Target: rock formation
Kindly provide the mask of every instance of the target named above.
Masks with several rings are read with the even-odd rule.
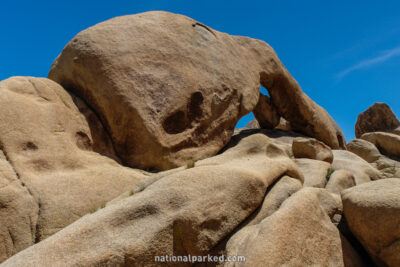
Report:
[[[399,135],[383,132],[373,132],[371,133],[366,133],[361,136],[361,139],[363,139],[372,143],[379,149],[381,153],[396,158],[400,158],[400,137]]]
[[[344,214],[351,230],[358,239],[368,251],[378,266],[399,266],[400,260],[400,178],[389,178],[387,179],[372,182],[348,189],[342,192]]]
[[[334,159],[332,163],[332,168],[335,170],[341,170],[341,169],[349,171],[354,177],[355,181],[357,185],[362,183],[369,182],[372,180],[376,180],[382,178],[381,173],[375,168],[367,162],[355,154],[348,151],[337,150],[333,150]]]
[[[67,45],[51,68],[49,78],[13,77],[0,82],[0,266],[84,266],[376,266],[399,266],[400,258],[400,137],[396,132],[396,118],[387,105],[378,103],[359,116],[356,128],[361,135],[346,145],[339,127],[323,109],[306,96],[281,63],[272,48],[262,41],[222,33],[184,16],[163,12],[149,12],[136,15],[115,18],[82,31]],[[239,118],[252,111],[256,118],[247,128],[233,130]],[[165,256],[185,257],[196,257],[193,262],[166,260]],[[219,262],[222,257],[240,257],[246,260]],[[271,97],[260,95],[260,84],[267,88]]]
[[[325,161],[329,163],[332,163],[333,159],[333,155],[331,149],[323,143],[317,140],[308,138],[298,138],[293,141],[292,145],[292,149],[294,157],[299,158],[308,158],[318,160]]]
[[[361,139],[354,139],[349,142],[346,146],[347,150],[357,155],[365,160],[370,163],[374,162],[380,158],[381,154],[377,148],[374,144],[368,141]]]
[[[388,105],[384,103],[375,103],[365,111],[359,114],[355,127],[355,134],[358,139],[365,133],[374,132],[391,132],[396,134],[400,134],[400,122],[396,116]]]
[[[296,164],[300,167],[305,177],[304,183],[304,187],[311,187],[324,188],[327,182],[327,175],[328,171],[331,167],[331,164],[328,163],[323,161],[308,159],[305,158],[301,159],[297,159],[295,160]]]
[[[246,255],[246,262],[234,263],[228,263],[224,266],[339,266],[343,266],[343,259],[341,247],[340,235],[338,229],[332,224],[329,216],[332,216],[341,209],[341,201],[331,196],[325,189],[305,188],[295,194],[284,202],[279,210],[256,225],[242,228],[234,237],[229,240],[227,247],[227,256],[242,255]]]
[[[352,187],[356,185],[354,177],[352,173],[348,171],[343,169],[340,169],[330,174],[328,181],[326,185],[326,189],[330,192],[338,194],[342,191],[348,188]]]
[[[132,186],[146,177],[142,171],[122,167],[114,161],[92,151],[93,140],[87,122],[74,103],[71,96],[59,85],[45,78],[15,77],[0,82],[0,146],[1,166],[0,179],[3,185],[0,191],[0,204],[2,216],[8,222],[0,224],[0,235],[4,238],[0,247],[0,260],[3,260],[15,253],[48,237],[88,213],[93,212],[109,201],[125,191],[127,186]]]
[[[239,118],[252,111],[258,102],[260,83],[270,91],[272,105],[276,107],[278,113],[291,123],[292,128],[319,139],[333,148],[343,148],[345,144],[343,134],[327,112],[306,96],[279,60],[272,48],[264,42],[246,37],[231,36],[214,30],[187,17],[166,12],[149,12],[130,16],[118,17],[96,25],[80,33],[70,41],[53,64],[48,77],[59,83],[85,100],[100,118],[109,132],[118,156],[126,165],[148,169],[165,170],[214,155],[228,142]]]
[[[122,265],[151,266],[159,266],[154,261],[154,255],[204,255],[228,234],[232,231],[262,203],[267,188],[276,180],[285,174],[303,180],[298,168],[283,151],[268,138],[262,135],[253,135],[240,141],[238,145],[215,157],[198,162],[196,166],[164,177],[151,184],[144,190],[83,218],[63,231],[33,246],[4,263],[4,266],[17,266],[23,264],[29,258],[32,265],[56,266],[63,264],[70,266],[78,265],[91,266],[101,265],[110,266]]]
[[[271,99],[267,96],[260,93],[260,96],[257,104],[253,111],[255,117],[261,129],[262,128],[267,129],[272,129],[279,125],[280,120],[280,116],[278,112],[274,106],[273,105]]]

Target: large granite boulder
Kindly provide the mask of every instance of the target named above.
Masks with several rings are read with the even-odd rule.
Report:
[[[298,165],[302,172],[304,176],[304,182],[303,187],[312,187],[325,188],[327,181],[327,175],[331,167],[331,164],[323,161],[316,160],[304,158],[299,159],[295,159],[296,164]]]
[[[189,162],[215,155],[228,142],[239,119],[254,109],[259,99],[260,83],[269,91],[272,103],[279,114],[289,121],[292,129],[317,138],[333,148],[344,147],[345,143],[342,132],[327,112],[303,93],[300,87],[281,63],[273,49],[263,41],[221,33],[185,16],[159,11],[128,16],[118,17],[96,25],[80,33],[69,42],[51,67],[49,78],[56,81],[82,98],[93,108],[105,125],[110,134],[117,154],[125,164],[136,167],[161,170],[184,165]]]
[[[351,140],[346,146],[346,149],[351,152],[357,155],[365,160],[370,163],[377,161],[381,156],[381,154],[376,146],[372,143],[366,140],[362,139],[353,139],[355,140]]]
[[[293,140],[292,149],[294,157],[299,158],[306,158],[323,161],[330,163],[332,163],[333,159],[333,155],[331,149],[323,143],[315,139],[311,138],[298,138]]]
[[[368,162],[382,173],[382,176],[388,178],[396,177],[400,177],[400,162],[398,161],[400,157],[400,137],[394,134],[383,132],[374,132],[370,133],[365,133],[360,137],[364,139],[355,139],[350,142],[346,145],[348,151],[350,151],[356,154]],[[383,156],[381,152],[384,154]]]
[[[2,186],[0,190],[0,236],[0,261],[25,248],[50,236],[84,215],[94,211],[146,177],[144,172],[124,167],[109,158],[93,152],[93,139],[86,119],[79,111],[72,98],[61,86],[46,78],[14,77],[0,82],[0,182]]]
[[[155,262],[155,255],[205,255],[255,211],[262,203],[268,187],[284,175],[303,180],[300,171],[287,154],[264,135],[256,134],[243,139],[238,144],[219,155],[196,163],[194,167],[183,169],[155,180],[141,191],[134,192],[125,198],[79,220],[54,235],[8,259],[2,266],[24,266],[28,265],[55,266],[160,266],[160,262]],[[320,212],[321,217],[327,216]]]
[[[384,132],[373,132],[371,133],[366,133],[361,136],[361,139],[368,141],[376,146],[382,154],[386,155],[395,159],[400,159],[400,135]]]
[[[244,227],[231,238],[227,245],[227,256],[232,257],[236,255],[241,255],[246,257],[246,261],[242,262],[234,262],[226,263],[225,266],[344,266],[343,258],[339,231],[331,221],[331,218],[336,214],[340,214],[342,209],[340,200],[332,195],[324,189],[308,188],[304,188],[294,194],[289,198],[283,202],[282,206],[274,213],[263,220],[258,224]]]
[[[356,185],[368,182],[372,180],[377,180],[383,178],[381,172],[379,171],[366,161],[360,157],[353,153],[348,151],[342,150],[333,150],[334,159],[332,163],[332,169],[337,170],[347,170],[353,175],[354,179]]]
[[[355,186],[355,181],[354,177],[352,173],[348,171],[343,169],[339,169],[339,170],[334,171],[330,176],[325,188],[331,193],[340,194],[340,192],[348,188]]]
[[[280,121],[280,116],[278,112],[274,106],[273,105],[270,98],[267,96],[260,93],[260,96],[258,102],[253,111],[255,118],[259,124],[259,128],[268,129],[272,129],[279,125]]]
[[[355,127],[355,134],[358,139],[365,133],[372,132],[391,132],[396,134],[400,134],[400,122],[396,116],[388,105],[384,103],[375,103],[366,110],[359,114]]]
[[[400,262],[400,178],[389,178],[364,184],[342,191],[342,195],[344,215],[351,231],[369,253],[376,263],[380,266],[399,266]]]

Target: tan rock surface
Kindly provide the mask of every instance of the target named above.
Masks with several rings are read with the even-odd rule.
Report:
[[[298,179],[292,178],[288,176],[283,176],[274,184],[269,187],[266,195],[263,202],[257,211],[248,218],[245,223],[246,226],[254,225],[260,223],[264,219],[272,214],[279,209],[283,202],[293,194],[300,190],[302,187],[302,182]]]
[[[19,266],[40,264],[44,266],[75,266],[120,265],[159,266],[154,261],[154,255],[204,255],[222,239],[230,233],[262,203],[268,186],[281,176],[286,175],[303,180],[301,174],[294,162],[276,145],[268,137],[261,135],[253,135],[242,140],[234,147],[215,157],[196,163],[195,167],[174,173],[154,182],[144,190],[83,218],[54,235],[7,260],[2,266]]]
[[[372,164],[374,166],[379,170],[381,170],[390,167],[400,168],[400,162],[389,158],[383,155],[381,155],[379,159]]]
[[[280,117],[279,122],[279,124],[273,129],[287,131],[291,131],[290,123],[287,121],[282,117]],[[243,128],[241,128],[241,130],[246,129],[259,129],[261,128],[256,118],[254,118]],[[235,133],[236,135],[236,130],[238,130],[238,128],[235,129]],[[253,111],[254,113],[254,110]]]
[[[302,91],[296,80],[293,79],[288,72],[280,62],[273,60],[275,54],[271,47],[267,45],[262,41],[249,38],[234,37],[243,47],[247,48],[244,55],[247,61],[252,59],[259,64],[259,72],[261,85],[268,90],[272,104],[276,107],[279,114],[290,123],[292,130],[302,133],[315,138],[323,142],[333,148],[344,148],[346,143],[344,136],[339,127],[325,110],[314,102],[306,95]],[[277,64],[270,64],[275,61]]]
[[[258,102],[260,83],[268,89],[278,112],[288,120],[293,128],[321,140],[333,148],[344,147],[345,141],[340,129],[326,111],[307,97],[279,60],[272,48],[264,42],[246,37],[232,36],[214,30],[187,17],[166,12],[155,11],[130,16],[118,17],[96,25],[78,34],[64,49],[51,68],[49,77],[80,96],[95,110],[109,131],[118,155],[127,165],[161,170],[184,165],[189,161],[205,158],[216,154],[229,140],[240,117],[252,111]]]
[[[302,188],[302,184],[300,180],[295,178],[292,178],[288,176],[283,176],[278,180],[274,183],[270,185],[265,196],[263,203],[233,231],[223,240],[218,243],[209,253],[211,255],[221,257],[222,255],[226,256],[226,245],[229,240],[235,237],[236,233],[242,229],[252,225],[256,225],[279,209],[283,202],[293,194]],[[197,263],[192,266],[223,266],[223,262],[215,263],[206,261],[206,263]]]
[[[330,165],[329,163],[322,161],[303,158],[301,159],[295,159],[296,164],[298,165],[302,172],[304,176],[304,182],[303,186],[308,187],[312,187],[325,188],[325,186],[327,182],[327,177],[328,171],[331,167],[331,163]]]
[[[351,141],[346,145],[346,149],[351,152],[357,155],[365,160],[370,163],[374,162],[380,158],[381,154],[374,144],[368,141],[361,139],[355,139]]]
[[[35,243],[35,237],[34,233],[38,217],[38,206],[28,189],[22,184],[12,166],[8,161],[2,150],[3,149],[0,142],[0,263],[17,252]]]
[[[388,105],[384,103],[375,103],[366,110],[359,115],[355,127],[355,134],[358,139],[365,133],[372,132],[392,132],[396,134],[400,134],[400,122],[396,116]]]
[[[356,154],[370,163],[374,167],[380,171],[383,177],[387,178],[400,177],[400,162],[399,162],[381,154],[377,147],[372,143],[366,140],[362,139],[355,139],[347,144],[347,150],[352,152]],[[365,138],[370,140],[374,142],[379,146],[379,144],[384,144],[384,146],[390,146],[389,141],[377,141],[383,137],[376,138],[376,134],[379,134],[379,132],[375,133],[369,133],[365,134]],[[385,153],[388,153],[381,149],[383,148],[379,148]],[[387,139],[391,141],[391,138]],[[395,141],[393,145],[396,145]],[[393,157],[397,159],[399,157]],[[386,133],[383,134],[386,136]],[[396,137],[393,138],[397,139]]]
[[[400,258],[400,179],[396,178],[389,178],[371,182],[348,189],[342,192],[344,215],[351,231],[357,238],[371,255],[378,265],[383,266],[399,266]]]
[[[292,178],[288,176],[283,176],[269,187],[265,196],[263,203],[243,222],[226,238],[210,251],[210,255],[218,255],[216,256],[226,255],[226,244],[242,229],[252,225],[255,225],[261,222],[262,220],[271,215],[279,209],[283,202],[293,194],[302,188],[302,183],[298,179]],[[214,263],[207,262],[207,264],[196,264],[193,266],[213,266],[216,264]],[[223,263],[220,262],[218,266],[223,266]]]
[[[289,122],[282,117],[281,116],[279,124],[274,128],[276,129],[286,131],[292,131],[292,129],[290,125],[290,122]]]
[[[340,194],[340,192],[348,188],[352,187],[356,185],[354,177],[352,173],[346,170],[341,169],[333,172],[330,176],[325,188],[331,193]]]
[[[80,112],[84,115],[89,126],[92,139],[92,150],[98,153],[109,157],[119,162],[121,161],[117,156],[114,149],[111,139],[97,115],[90,109],[85,102],[78,97],[71,94],[73,100],[75,104],[78,108]]]
[[[242,266],[343,266],[343,260],[340,236],[339,232],[331,221],[330,216],[332,216],[341,210],[341,202],[324,189],[310,188],[304,188],[293,195],[284,202],[279,210],[256,225],[243,228],[227,243],[227,256],[242,255],[246,257],[246,262],[226,263],[225,266],[233,266],[237,267]]]
[[[381,172],[383,177],[388,178],[393,178],[395,177],[400,178],[400,162],[391,159],[383,155],[377,160],[372,164]]]
[[[267,129],[272,129],[276,127],[279,123],[280,121],[280,116],[277,111],[275,107],[273,105],[270,98],[267,96],[260,93],[260,96],[257,104],[253,111],[254,115],[260,126],[260,128]]]
[[[356,185],[364,183],[383,178],[382,174],[376,169],[362,158],[351,152],[343,150],[332,150],[334,157],[332,164],[332,168],[335,170],[339,170],[343,169],[349,171],[354,177]]]
[[[146,177],[143,172],[123,167],[111,159],[92,152],[92,137],[87,123],[84,116],[80,114],[71,97],[63,88],[54,82],[44,78],[14,77],[0,82],[0,139],[1,149],[4,153],[20,181],[29,191],[33,197],[27,194],[27,190],[18,184],[14,177],[12,181],[0,194],[0,206],[5,205],[10,201],[10,207],[5,210],[7,215],[10,233],[16,244],[13,252],[20,250],[35,242],[40,241],[55,233],[84,215],[97,209]],[[8,246],[9,239],[1,239],[0,246]],[[22,229],[28,218],[32,218],[28,229]],[[27,239],[26,230],[30,230],[30,240]],[[0,256],[4,259],[4,254]]]
[[[315,139],[311,138],[298,138],[293,141],[292,148],[294,157],[299,158],[307,158],[316,160],[325,161],[332,164],[333,159],[333,155],[331,150],[328,146],[321,142]]]
[[[247,129],[260,129],[260,126],[257,120],[258,119],[253,118],[255,119],[253,119],[247,124],[246,125],[244,128]]]
[[[232,137],[230,141],[222,151],[227,148],[234,146],[242,139],[248,136],[259,133],[267,136],[272,139],[273,142],[278,145],[293,159],[292,145],[293,141],[297,138],[308,138],[304,136],[304,135],[290,131],[285,131],[277,129],[270,130],[268,129],[243,129],[238,132]]]
[[[395,134],[383,132],[375,132],[371,133],[366,133],[361,136],[361,139],[363,139],[372,143],[378,148],[381,153],[387,155],[396,159],[400,159],[400,136]]]

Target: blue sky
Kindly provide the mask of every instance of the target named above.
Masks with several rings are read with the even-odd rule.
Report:
[[[348,142],[354,138],[354,127],[358,114],[363,111],[375,102],[384,102],[390,105],[395,113],[400,115],[400,1],[300,1],[296,0],[274,1],[123,1],[113,0],[79,1],[1,0],[0,5],[0,80],[16,75],[46,77],[52,61],[61,51],[67,42],[80,31],[97,23],[116,16],[137,13],[152,10],[164,10],[187,15],[219,31],[261,39],[269,43],[275,49],[283,63],[300,84],[303,89],[313,100],[326,109],[337,122],[345,134]],[[246,117],[239,122],[238,126],[243,126],[250,117]]]

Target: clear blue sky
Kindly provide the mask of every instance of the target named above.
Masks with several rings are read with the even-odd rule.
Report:
[[[300,1],[296,0],[274,1],[139,1],[99,0],[95,1],[73,0],[60,1],[0,0],[0,13],[0,80],[17,75],[24,75],[46,77],[52,62],[70,39],[82,30],[97,23],[119,15],[133,14],[151,10],[163,10],[187,15],[219,31],[261,39],[269,43],[277,52],[281,60],[311,98],[326,109],[337,122],[344,132],[348,141],[354,138],[354,126],[358,114],[375,102],[385,102],[390,105],[396,114],[400,115],[400,1]],[[250,117],[241,120],[238,126],[243,126]]]

